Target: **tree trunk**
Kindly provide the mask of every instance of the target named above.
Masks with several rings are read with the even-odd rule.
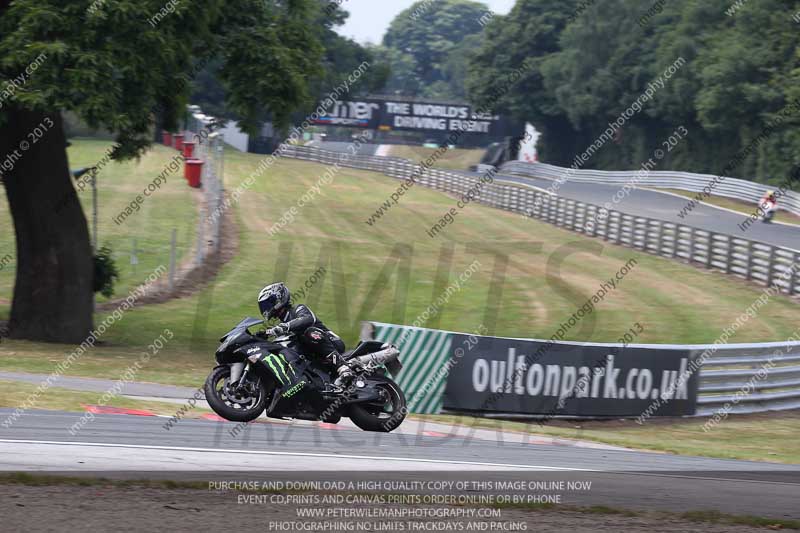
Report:
[[[16,234],[17,265],[9,332],[11,338],[68,343],[81,343],[92,328],[93,263],[87,223],[71,180],[66,151],[66,142],[60,113],[47,114],[10,107],[6,109],[7,121],[0,126],[0,163],[7,161],[5,167],[14,166],[2,174]]]

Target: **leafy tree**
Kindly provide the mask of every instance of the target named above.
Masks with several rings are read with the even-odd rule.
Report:
[[[496,112],[509,114],[519,120],[533,122],[543,134],[540,150],[542,157],[557,164],[570,164],[574,148],[580,144],[575,141],[577,133],[553,92],[546,88],[542,70],[546,59],[560,50],[559,39],[574,9],[578,4],[577,0],[519,0],[508,15],[495,17],[486,27],[484,44],[471,60],[467,77],[467,91],[474,105],[491,107]],[[531,67],[524,71],[520,79],[510,89],[503,89],[502,84],[509,74],[522,67],[526,62]]]
[[[690,133],[659,167],[777,182],[786,179],[800,158],[800,109],[776,123],[780,111],[800,97],[800,35],[792,18],[800,3],[771,0],[745,3],[732,17],[725,13],[731,6],[730,0],[690,0],[643,4],[635,0],[598,0],[593,3],[549,0],[519,0],[509,16],[495,19],[487,28],[485,42],[471,62],[467,85],[472,100],[484,103],[496,98],[496,80],[520,65],[525,58],[534,58],[530,72],[498,99],[497,109],[534,123],[543,133],[541,152],[543,160],[567,166],[605,131],[607,124],[640,97],[649,82],[657,79],[680,57],[686,62],[624,127],[612,143],[607,143],[584,165],[589,168],[625,169],[636,168],[680,125]],[[660,12],[647,14],[656,5]]]
[[[239,0],[165,3],[161,0],[79,0],[65,3],[58,0],[0,0],[0,88],[38,64],[0,109],[0,155],[19,153],[11,170],[2,175],[16,234],[18,268],[10,323],[11,337],[62,342],[80,342],[92,328],[93,260],[86,221],[70,177],[60,112],[73,111],[93,127],[106,127],[116,133],[118,144],[112,155],[117,160],[139,156],[153,140],[154,110],[159,108],[165,128],[174,128],[187,100],[189,86],[175,81],[193,74],[193,62],[220,56],[219,77],[226,91],[226,107],[242,117],[241,124],[248,132],[257,130],[259,110],[270,108],[278,121],[286,122],[292,110],[309,100],[308,79],[318,74],[321,51],[311,19],[313,11],[309,0]]]
[[[468,0],[440,0],[433,3],[423,0],[402,11],[392,22],[383,40],[383,45],[387,50],[384,55],[391,61],[392,73],[387,87],[387,91],[430,97],[449,99],[460,98],[464,93],[462,73],[452,61],[457,61],[463,43],[469,48],[475,48],[476,42],[467,38],[481,33],[488,9],[485,4]]]
[[[113,296],[115,282],[119,277],[119,272],[114,261],[112,250],[108,247],[104,246],[98,250],[94,258],[93,288],[94,292],[99,292],[104,296],[108,298]]]
[[[341,83],[343,78],[349,75],[365,62],[369,63],[370,67],[349,91],[356,93],[361,92],[368,93],[378,90],[385,85],[389,72],[388,64],[379,60],[375,55],[370,47],[361,45],[351,39],[341,36],[336,32],[336,28],[344,24],[349,14],[339,6],[334,4],[335,10],[326,6],[319,21],[319,25],[322,29],[320,39],[325,50],[323,62],[324,73],[315,84],[318,96],[322,97],[327,96],[331,89]]]
[[[349,14],[337,4],[319,0],[311,6],[314,11],[310,17],[318,39],[324,50],[319,73],[309,81],[309,92],[317,98],[322,99],[350,73],[366,62],[371,66],[350,89],[351,93],[378,91],[385,85],[389,69],[388,65],[378,62],[370,49],[338,34],[335,29],[344,24]],[[239,116],[226,107],[226,92],[218,73],[223,61],[216,57],[205,65],[193,81],[192,102],[199,105],[207,114],[238,120]],[[313,103],[301,113],[296,113],[295,117],[304,117],[317,103]],[[265,120],[272,119],[266,108],[260,116]]]

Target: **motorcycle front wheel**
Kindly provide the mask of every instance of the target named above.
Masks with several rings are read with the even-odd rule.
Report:
[[[259,417],[266,407],[269,396],[268,392],[260,381],[256,383],[251,383],[244,389],[237,389],[230,383],[231,366],[221,366],[214,369],[208,377],[204,386],[204,390],[207,402],[216,413],[227,420],[238,422],[249,422]]]
[[[349,416],[355,425],[364,431],[383,432],[389,432],[397,428],[403,421],[407,413],[406,401],[403,393],[399,386],[390,380],[374,385],[382,394],[382,400],[374,402],[366,402],[362,404],[355,404],[350,407]]]

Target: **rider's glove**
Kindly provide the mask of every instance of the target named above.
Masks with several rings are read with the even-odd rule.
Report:
[[[287,324],[279,324],[275,326],[271,329],[271,331],[272,335],[277,336],[283,335],[289,332],[290,330]]]

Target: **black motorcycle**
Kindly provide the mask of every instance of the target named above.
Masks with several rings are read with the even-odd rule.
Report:
[[[330,385],[336,378],[325,363],[301,356],[300,360],[290,363],[280,353],[285,347],[295,348],[297,338],[292,334],[270,338],[267,332],[251,333],[250,329],[263,324],[262,319],[246,318],[219,340],[221,344],[216,352],[217,366],[208,377],[204,386],[206,400],[216,413],[229,421],[246,422],[254,420],[265,411],[268,417],[324,421],[328,423],[338,423],[343,415],[348,417],[364,431],[388,432],[398,427],[407,413],[405,397],[401,389],[387,374],[386,370],[395,375],[402,367],[399,358],[399,352],[395,346],[375,341],[361,341],[355,349],[343,354],[343,358],[355,375],[342,390],[332,390]]]

